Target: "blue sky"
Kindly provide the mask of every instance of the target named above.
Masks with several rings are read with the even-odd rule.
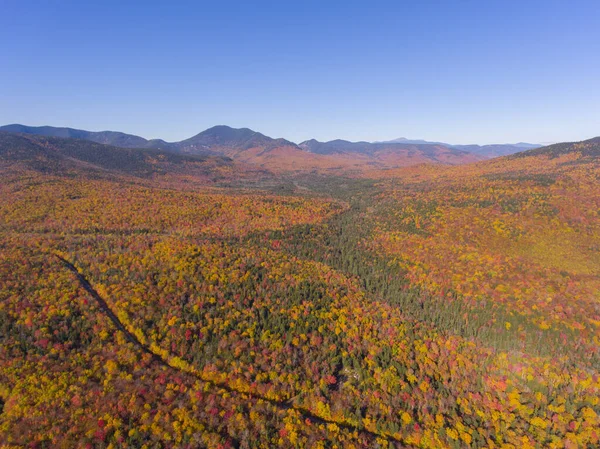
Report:
[[[204,2],[4,0],[0,4],[0,124],[17,123],[74,127],[92,130],[118,130],[148,137],[179,141],[215,124],[249,127],[275,137],[285,137],[297,142],[307,139],[385,140],[403,136],[456,143],[539,142],[578,140],[600,135],[600,2],[594,1],[430,1],[360,2],[222,1]]]

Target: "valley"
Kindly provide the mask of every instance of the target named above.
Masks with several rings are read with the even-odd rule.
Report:
[[[513,447],[594,447],[600,442],[600,220],[598,139],[528,150],[496,159],[377,165],[360,163],[362,155],[346,156],[353,165],[322,165],[323,154],[285,143],[298,162],[262,134],[223,144],[213,135],[193,145],[210,145],[211,152],[111,146],[78,138],[0,132],[0,405],[0,440],[8,447],[356,447],[506,448]],[[429,152],[439,144],[409,143]],[[271,156],[247,156],[258,148]]]

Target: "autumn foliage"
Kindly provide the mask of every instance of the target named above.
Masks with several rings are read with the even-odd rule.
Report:
[[[11,447],[204,447],[213,448],[286,447],[561,448],[594,447],[600,445],[599,304],[600,201],[595,189],[600,175],[598,163],[576,154],[552,156],[541,154],[522,159],[506,158],[460,167],[413,167],[377,175],[377,180],[298,178],[299,190],[282,196],[268,189],[197,188],[174,178],[164,182],[48,175],[29,171],[5,177],[0,190],[0,441]]]

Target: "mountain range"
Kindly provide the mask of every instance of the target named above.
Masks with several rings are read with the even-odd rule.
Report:
[[[440,144],[411,144],[334,141],[324,143],[312,140],[297,145],[283,139],[273,139],[248,129],[235,129],[221,126],[210,129],[177,144],[168,144],[168,149],[148,148],[126,148],[73,137],[60,137],[40,135],[39,128],[35,134],[0,130],[0,173],[18,173],[20,169],[67,176],[82,175],[95,178],[129,177],[168,180],[172,178],[195,184],[208,184],[216,182],[234,182],[261,179],[277,172],[299,171],[308,168],[309,172],[321,167],[335,174],[343,174],[349,167],[366,170],[378,166],[385,169],[413,164],[424,158],[446,164],[458,164],[461,156],[463,161],[472,154],[451,149]],[[600,158],[600,136],[586,141],[561,143],[522,151],[508,156],[509,159],[543,156],[554,158],[573,153],[581,160]],[[49,130],[67,136],[84,136],[101,140],[115,138],[118,143],[136,141],[118,133],[88,133],[59,128]]]
[[[512,154],[531,149],[542,147],[544,145],[521,142],[510,144],[494,144],[482,145],[472,144],[462,145],[450,144],[442,142],[434,142],[423,140],[414,140],[401,137],[390,141],[378,142],[376,143],[396,143],[428,145],[439,145],[460,150],[465,151],[482,156],[486,158],[493,158]]]
[[[461,164],[515,153],[540,146],[526,143],[489,145],[452,145],[440,142],[433,142],[401,138],[385,142],[353,142],[342,140],[323,142],[312,139],[298,144],[282,138],[273,138],[247,128],[233,128],[223,125],[215,126],[187,139],[177,142],[167,142],[161,139],[149,140],[139,136],[113,131],[96,132],[70,128],[45,126],[36,127],[14,124],[0,127],[0,131],[49,137],[79,139],[122,148],[154,149],[184,154],[204,156],[223,156],[269,169],[297,170],[342,169],[351,170],[366,167],[391,168],[424,163]]]
[[[0,132],[0,167],[17,165],[43,173],[65,174],[72,173],[85,173],[90,176],[104,176],[108,174],[123,175],[130,175],[143,178],[166,173],[201,177],[211,172],[218,167],[229,167],[234,162],[228,157],[187,155],[166,150],[126,148],[78,139],[62,137],[51,137],[18,133]]]

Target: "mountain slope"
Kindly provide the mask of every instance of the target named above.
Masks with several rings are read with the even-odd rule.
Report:
[[[584,157],[588,157],[595,158],[600,157],[600,137],[596,137],[585,141],[560,143],[550,145],[522,152],[514,155],[514,157],[518,158],[543,155],[552,157],[556,157],[571,153],[577,153]]]
[[[188,139],[172,144],[177,150],[185,153],[200,154],[213,154],[217,153],[222,154],[233,155],[244,152],[246,150],[259,148],[265,151],[269,151],[278,148],[286,147],[299,149],[297,145],[284,139],[275,139],[247,128],[236,129],[225,125],[219,125],[208,129]]]
[[[0,127],[0,131],[54,137],[81,139],[103,144],[126,148],[161,148],[166,149],[170,147],[170,144],[160,139],[148,140],[139,136],[113,131],[106,131],[96,132],[64,127],[56,127],[48,126],[34,127],[17,124],[13,124]]]
[[[493,158],[508,155],[527,150],[541,147],[543,145],[520,142],[513,144],[495,144],[481,145],[475,144],[461,145],[457,145],[440,142],[435,142],[418,139],[409,139],[403,137],[392,140],[374,143],[392,143],[415,144],[419,144],[440,145],[464,151],[488,158]]]
[[[231,165],[231,160],[223,157],[210,157],[210,158],[179,154],[168,151],[152,149],[134,149],[111,146],[79,139],[2,132],[0,134],[0,166],[11,167],[16,164],[22,168],[49,173],[86,172],[110,172],[145,177],[162,173],[182,173],[187,172],[199,174],[204,173],[212,166]]]
[[[540,147],[540,145],[522,143],[520,144],[501,144],[479,145],[453,145],[452,148],[458,149],[482,156],[486,158],[492,158],[510,155],[531,149]]]
[[[356,154],[369,157],[371,165],[382,165],[393,167],[429,162],[433,162],[449,164],[459,164],[477,161],[484,158],[465,151],[440,144],[421,144],[353,142],[338,140],[322,142],[313,139],[300,143],[300,147],[313,153],[329,155],[348,155]]]

